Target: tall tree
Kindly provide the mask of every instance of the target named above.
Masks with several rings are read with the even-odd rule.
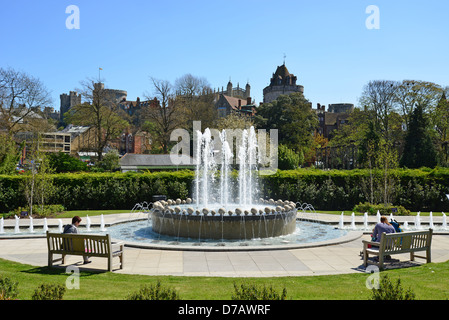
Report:
[[[19,131],[24,131],[29,130],[30,124],[32,124],[38,113],[46,106],[51,103],[50,93],[39,79],[21,71],[17,71],[11,68],[4,69],[0,67],[0,130],[6,130],[11,137]]]
[[[101,82],[96,83],[92,78],[81,82],[82,88],[77,90],[83,96],[84,103],[73,107],[67,113],[67,122],[80,125],[89,126],[95,130],[96,139],[95,144],[95,149],[99,163],[103,158],[103,153],[105,148],[112,140],[117,138],[124,129],[128,126],[128,122],[120,115],[122,111],[119,107],[115,96],[110,91],[106,90]]]
[[[210,85],[206,79],[202,77],[197,77],[190,74],[187,74],[175,80],[176,100],[179,110],[183,113],[183,117],[185,120],[185,128],[189,130],[193,130],[193,121],[201,121],[204,128],[211,127],[213,126],[218,117],[217,111],[214,105],[214,97]]]
[[[426,167],[433,167],[437,164],[436,157],[436,153],[428,131],[428,121],[426,118],[421,105],[417,105],[414,110],[409,123],[405,140],[404,150],[399,164],[403,167],[413,168]]]
[[[399,85],[399,83],[395,81],[385,80],[375,80],[370,82],[364,87],[360,101],[361,105],[367,108],[367,110],[372,111],[375,120],[381,131],[383,139],[391,140],[391,114],[395,111],[397,107],[395,103],[396,92]]]
[[[146,93],[145,96],[148,100],[152,100],[154,96],[159,100],[159,105],[155,106],[148,106],[142,113],[143,119],[153,123],[152,130],[153,135],[152,140],[157,142],[161,146],[163,154],[168,154],[170,143],[171,145],[170,136],[172,131],[183,126],[184,122],[180,108],[177,103],[175,97],[175,90],[169,81],[161,80],[152,77],[150,78],[153,88],[154,95]]]
[[[266,129],[278,129],[279,143],[285,145],[296,152],[306,154],[312,146],[313,140],[313,133],[318,124],[318,118],[315,112],[312,111],[310,102],[300,93],[295,93],[288,95],[282,95],[270,103],[264,104],[258,108],[255,123],[257,128]]]

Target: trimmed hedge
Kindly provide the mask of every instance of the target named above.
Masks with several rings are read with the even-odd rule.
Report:
[[[48,204],[61,204],[68,210],[92,209],[90,210],[132,208],[136,203],[151,202],[152,196],[161,194],[174,199],[192,196],[192,188],[195,175],[193,171],[184,170],[180,171],[147,173],[64,173],[51,175],[57,192],[49,199]],[[317,169],[283,170],[268,176],[261,176],[261,193],[264,198],[287,199],[295,202],[310,203],[318,210],[351,210],[359,203],[369,202],[370,190],[369,186],[370,172],[366,170],[337,170],[325,171]],[[449,168],[438,168],[434,169],[401,169],[391,170],[390,198],[393,205],[402,206],[411,211],[449,211],[449,200],[445,197],[449,192]],[[0,212],[7,212],[27,204],[22,189],[24,176],[16,175],[0,175]],[[377,198],[382,194],[382,172],[375,172],[376,185],[374,193]]]

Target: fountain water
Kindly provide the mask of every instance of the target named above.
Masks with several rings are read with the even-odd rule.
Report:
[[[364,229],[367,230],[369,229],[368,224],[368,214],[366,211],[364,214],[364,221],[363,219],[364,223]]]
[[[44,218],[43,227],[43,231],[46,232],[48,231],[48,227],[47,218]]]
[[[442,211],[443,217],[442,228],[443,230],[447,230],[447,221],[446,214],[443,212]]]
[[[380,223],[381,215],[379,210],[378,210],[376,215],[377,219],[377,223]]]
[[[356,213],[352,212],[351,217],[351,228],[352,230],[356,230],[355,219],[355,214]]]
[[[100,231],[104,232],[105,231],[106,231],[104,218],[103,214],[101,214],[100,223]]]
[[[2,216],[0,219],[0,234],[3,234],[4,232],[4,219]]]
[[[91,221],[88,215],[86,215],[86,229],[88,232],[91,231],[90,225],[91,227]]]
[[[404,221],[403,228],[404,230],[408,230],[409,229],[408,222],[409,221]]]
[[[344,214],[343,211],[340,217],[339,223],[339,227],[340,229],[344,229]]]
[[[60,219],[58,219],[58,232],[61,233],[63,232],[63,221]]]
[[[15,217],[15,227],[14,231],[15,230],[14,232],[16,233],[20,233],[20,228],[19,223],[20,219],[16,214]]]
[[[434,223],[433,220],[433,215],[432,210],[429,215],[429,228],[435,229]]]
[[[417,215],[415,217],[415,228],[416,230],[420,230],[422,229],[421,224],[420,212],[417,212]]]
[[[258,199],[259,188],[257,179],[259,162],[257,139],[255,130],[252,126],[249,130],[243,130],[241,137],[237,137],[237,153],[235,158],[230,146],[228,138],[226,129],[213,138],[211,130],[207,129],[203,133],[197,132],[196,166],[193,199],[187,199],[185,205],[177,203],[172,200],[154,202],[151,216],[153,229],[161,234],[174,236],[213,239],[238,239],[256,237],[261,238],[274,237],[292,233],[296,228],[296,204],[290,201]],[[230,171],[234,158],[238,161],[238,176],[234,181]]]
[[[30,215],[29,220],[30,218],[29,232],[32,233],[34,232],[33,219]]]

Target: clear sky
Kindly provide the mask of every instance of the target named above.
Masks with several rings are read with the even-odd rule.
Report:
[[[235,87],[238,82],[242,88],[249,81],[253,98],[259,103],[263,100],[262,90],[268,84],[272,74],[285,58],[287,69],[298,77],[298,83],[305,87],[305,96],[315,105],[345,102],[357,104],[364,85],[369,81],[382,79],[395,80],[409,79],[430,81],[445,86],[449,86],[449,18],[449,1],[423,0],[328,0],[314,1],[292,0],[144,0],[90,0],[16,0],[12,1],[0,0],[0,67],[9,67],[26,72],[39,78],[51,92],[55,109],[59,110],[59,95],[79,87],[79,82],[89,77],[98,77],[98,67],[103,69],[101,76],[109,88],[127,90],[129,101],[144,96],[145,92],[152,92],[149,76],[173,82],[186,73],[206,78],[212,87],[225,87],[230,77]],[[65,12],[68,5],[76,5],[79,9],[80,29],[67,29],[66,20],[71,15]],[[365,13],[370,4],[379,8],[379,29],[368,29],[365,23],[372,13]]]

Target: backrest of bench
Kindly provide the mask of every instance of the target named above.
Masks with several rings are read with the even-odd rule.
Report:
[[[432,228],[427,231],[418,231],[384,234],[382,236],[381,243],[381,247],[385,248],[385,252],[393,253],[402,251],[406,252],[414,250],[425,249],[431,246]]]
[[[48,250],[55,252],[64,252],[76,254],[99,255],[109,255],[111,241],[110,240],[110,234],[102,235],[80,234],[69,234],[51,233],[47,232],[47,240]]]

